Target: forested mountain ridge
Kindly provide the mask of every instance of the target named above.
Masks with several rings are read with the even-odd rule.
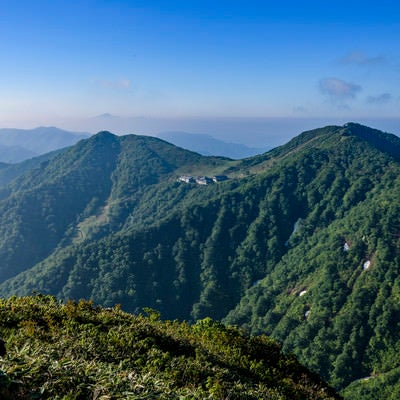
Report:
[[[0,280],[4,280],[35,264],[55,250],[57,246],[62,246],[84,235],[87,239],[91,234],[78,224],[86,221],[85,226],[91,224],[86,222],[91,216],[95,221],[100,220],[100,224],[107,232],[119,227],[124,220],[125,209],[132,210],[144,190],[164,179],[176,179],[176,171],[184,165],[189,172],[193,168],[200,172],[218,167],[227,161],[217,158],[207,158],[181,149],[155,138],[135,136],[118,137],[107,132],[102,132],[86,140],[84,140],[53,158],[28,171],[0,190]]]
[[[158,139],[135,136],[117,137],[105,132],[79,144],[14,182],[1,192],[0,253],[3,273],[0,295],[28,294],[35,290],[65,298],[89,298],[108,307],[120,302],[127,311],[139,312],[148,305],[159,310],[163,318],[200,319],[208,316],[241,326],[253,333],[268,333],[282,342],[284,350],[294,352],[302,361],[339,389],[358,379],[396,372],[400,343],[397,328],[399,323],[398,296],[400,170],[399,158],[400,138],[356,124],[349,123],[344,126],[331,126],[302,133],[287,144],[262,155],[238,161],[205,157],[179,149]],[[229,180],[206,186],[176,182],[180,174],[199,175],[227,174]],[[41,237],[49,238],[44,247],[26,246]],[[349,388],[348,397],[359,390],[360,381]],[[372,387],[370,399],[377,394],[372,378],[365,382]],[[37,204],[25,213],[27,204]],[[13,254],[13,243],[21,243]],[[393,394],[400,390],[392,385]],[[28,221],[31,232],[25,232]]]

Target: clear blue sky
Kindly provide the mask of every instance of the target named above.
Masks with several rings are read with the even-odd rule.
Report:
[[[135,129],[134,122],[141,116],[158,120],[157,129],[162,130],[162,120],[182,120],[211,121],[219,118],[270,119],[317,119],[323,121],[398,118],[400,105],[400,4],[396,1],[274,1],[151,1],[126,1],[0,0],[0,127],[38,125],[67,125],[72,122],[83,121],[81,130],[90,128],[89,119],[104,112],[133,123],[125,129]]]

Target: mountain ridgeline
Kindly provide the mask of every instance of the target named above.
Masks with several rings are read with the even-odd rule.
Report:
[[[258,156],[241,160],[202,156],[176,147],[160,139],[132,135],[119,137],[104,131],[81,142],[21,175],[0,190],[0,296],[31,294],[33,290],[67,299],[85,298],[106,306],[121,303],[123,310],[138,313],[145,307],[157,309],[165,319],[197,320],[209,317],[242,327],[252,334],[265,333],[281,341],[284,351],[295,353],[302,362],[344,393],[347,398],[387,398],[385,390],[394,396],[399,395],[400,387],[392,377],[400,375],[400,302],[399,253],[400,235],[400,138],[352,122],[343,126],[331,126],[302,133],[285,145]],[[228,180],[207,185],[179,182],[180,175],[203,176],[226,175]]]

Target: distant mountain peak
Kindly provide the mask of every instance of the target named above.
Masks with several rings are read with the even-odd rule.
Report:
[[[0,161],[15,162],[19,162],[25,160],[34,156],[43,154],[73,145],[81,139],[90,137],[90,133],[80,132],[71,132],[52,126],[41,126],[31,129],[5,128],[0,129],[0,147],[2,154],[0,154]]]
[[[101,131],[100,131],[96,134],[93,136],[117,136],[115,135],[109,131],[105,130]]]
[[[49,130],[55,130],[53,129],[62,130],[54,126],[39,126],[33,129],[34,131]]]
[[[118,118],[118,117],[110,113],[105,113],[95,116],[95,118],[102,119]]]

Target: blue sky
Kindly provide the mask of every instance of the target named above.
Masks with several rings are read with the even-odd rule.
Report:
[[[142,133],[176,129],[188,129],[195,133],[222,135],[234,131],[236,119],[243,125],[243,135],[267,142],[271,126],[280,133],[278,125],[296,130],[295,120],[310,121],[309,125],[350,121],[375,121],[378,128],[386,129],[385,121],[398,120],[400,104],[400,7],[396,1],[382,0],[378,2],[352,1],[323,2],[319,1],[204,1],[50,1],[0,0],[0,127],[31,127],[39,125],[53,125],[81,130],[107,129]],[[93,118],[106,112],[114,117]]]

